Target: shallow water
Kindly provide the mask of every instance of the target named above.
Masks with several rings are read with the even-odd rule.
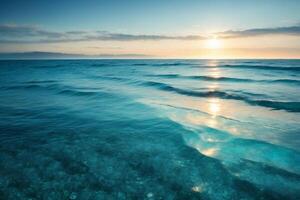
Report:
[[[300,60],[50,60],[31,61],[0,61],[0,199],[247,199],[300,199]]]

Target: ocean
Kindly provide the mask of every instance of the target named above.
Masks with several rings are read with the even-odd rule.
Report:
[[[81,199],[209,199],[213,200],[254,199],[300,199],[300,60],[117,60],[44,60],[0,61],[0,199]]]

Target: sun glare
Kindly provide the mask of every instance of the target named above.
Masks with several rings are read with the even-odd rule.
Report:
[[[220,40],[217,39],[217,38],[214,38],[207,40],[207,48],[213,49],[217,49],[221,48],[221,44]]]

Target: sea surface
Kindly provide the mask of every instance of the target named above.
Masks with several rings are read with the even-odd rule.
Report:
[[[254,199],[300,199],[300,60],[36,60],[0,61],[0,200],[17,199],[54,199],[88,200],[99,199],[178,199],[182,200],[201,199],[217,200]]]

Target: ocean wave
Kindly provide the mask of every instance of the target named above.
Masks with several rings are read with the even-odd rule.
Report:
[[[282,66],[268,65],[254,64],[257,62],[246,62],[243,64],[224,64],[220,63],[217,65],[213,67],[217,68],[221,68],[246,69],[270,70],[289,71],[299,72],[300,71],[300,67],[296,66]],[[135,63],[131,65],[136,66],[183,66],[189,66],[197,68],[212,68],[212,66],[205,65],[204,63],[184,62],[171,62],[159,63],[150,62],[146,63]]]
[[[177,74],[159,74],[155,75],[148,75],[146,76],[155,77],[175,79],[191,79],[196,80],[211,81],[230,82],[242,82],[249,83],[253,82],[266,83],[278,83],[295,84],[300,85],[300,80],[289,79],[285,79],[267,80],[263,80],[247,79],[241,78],[225,77],[221,77],[203,76],[184,76]]]
[[[227,99],[243,100],[246,97],[242,96],[241,96],[222,91],[214,90],[202,92],[198,91],[187,90],[185,89],[177,88],[167,84],[158,82],[149,81],[147,82],[142,83],[142,85],[147,86],[153,86],[161,90],[174,92],[185,95],[189,96],[202,97],[217,97]],[[259,94],[256,94],[248,93],[248,95],[257,96],[259,96]]]
[[[255,80],[251,79],[232,78],[230,77],[221,77],[203,76],[184,76],[177,74],[163,74],[159,75],[148,75],[154,77],[170,78],[174,78],[191,79],[199,80],[210,81],[224,81],[241,82],[255,82]]]
[[[36,68],[51,68],[49,69],[54,68],[59,68],[66,67],[66,65],[61,64],[57,64],[51,65],[50,63],[47,65],[35,65],[31,67]]]
[[[95,63],[97,64],[92,64],[89,66],[94,67],[107,67],[116,66],[111,63]]]
[[[3,86],[1,88],[2,90],[6,90],[23,89],[33,89],[38,88],[43,89],[41,88],[51,89],[56,88],[60,86],[60,84],[58,84],[54,83],[45,85],[46,84],[41,84],[37,82],[31,82],[33,83],[26,82],[28,83],[15,85]]]
[[[32,81],[27,81],[23,83],[28,84],[46,84],[51,83],[55,83],[58,81],[52,80],[34,80]]]
[[[250,69],[267,70],[272,70],[289,71],[298,72],[300,71],[300,67],[290,67],[276,66],[260,65],[221,65],[216,67],[221,68],[233,68]]]
[[[99,92],[93,91],[83,91],[72,89],[64,89],[58,92],[60,94],[65,94],[73,96],[92,96],[99,95]]]
[[[192,108],[181,106],[169,104],[159,103],[153,103],[160,106],[170,107],[171,108],[178,109],[191,112],[195,112],[203,114],[208,116],[212,116],[212,114],[203,111],[198,109]],[[217,116],[217,118],[233,121],[241,123],[243,122],[237,119],[232,118],[223,116]]]
[[[266,81],[266,82],[281,83],[295,84],[300,85],[300,80],[288,79],[277,79],[279,80],[274,80]]]
[[[194,63],[184,62],[167,62],[163,63],[138,63],[132,64],[135,66],[188,66],[195,65]]]
[[[281,168],[288,171],[293,173],[297,173],[299,179],[300,168],[297,164],[300,160],[300,156],[299,152],[295,151],[292,149],[274,144],[268,142],[255,139],[240,138],[236,138],[232,140],[226,146],[230,152],[230,149],[235,150],[240,148],[240,151],[236,152],[236,155],[244,159],[247,159],[258,162],[265,162]],[[253,155],[256,151],[257,154],[263,152],[265,153],[258,158]],[[278,160],[274,155],[283,158]],[[253,152],[252,156],[249,152]]]
[[[174,62],[172,63],[164,63],[152,64],[152,66],[174,66],[189,65],[195,65],[193,63],[185,62]]]
[[[130,80],[131,79],[121,77],[113,76],[104,76],[94,75],[90,77],[97,80],[102,80],[100,79],[106,80],[121,81],[121,82]]]
[[[211,91],[204,91],[204,92],[188,90],[174,87],[170,85],[163,83],[162,83],[150,81],[148,82],[142,83],[142,85],[147,86],[155,87],[161,90],[165,91],[174,92],[178,94],[189,96],[198,97],[214,97],[223,99],[227,99],[238,100],[243,101],[249,104],[254,105],[271,108],[271,109],[276,110],[285,110],[291,112],[300,112],[300,102],[292,102],[276,101],[270,100],[256,99],[252,99],[250,96],[256,97],[261,95],[257,94],[247,93],[247,95],[245,95],[237,94],[237,92],[233,93],[215,90]]]
[[[60,94],[74,96],[91,96],[89,97],[96,96],[100,96],[106,94],[104,95],[108,95],[109,94],[105,92],[100,90],[102,88],[96,87],[98,88],[87,87],[89,88],[81,87],[73,87],[61,84],[49,84],[45,85],[36,83],[31,83],[33,84],[27,84],[17,85],[5,87],[1,87],[1,89],[6,90],[13,90],[17,89],[22,90],[37,90],[37,91],[41,90],[48,91],[52,91],[56,93],[56,94]]]
[[[149,66],[149,64],[147,63],[135,63],[131,65],[135,66]]]

